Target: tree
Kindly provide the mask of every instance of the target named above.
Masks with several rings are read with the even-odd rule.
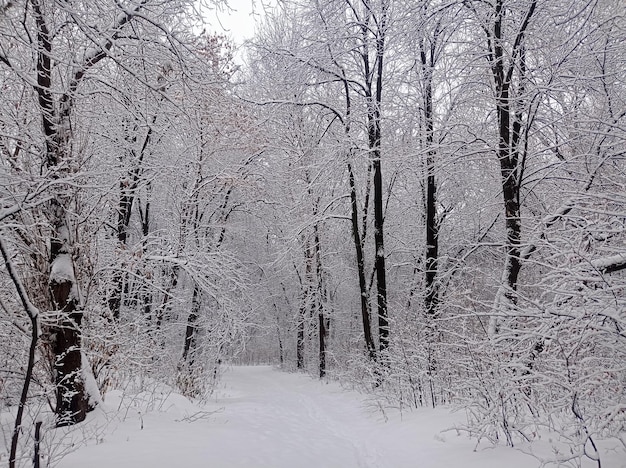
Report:
[[[2,22],[3,34],[7,39],[0,52],[0,59],[6,73],[14,78],[13,85],[20,87],[25,96],[33,96],[37,101],[31,112],[37,112],[41,131],[30,131],[29,136],[38,133],[31,141],[11,143],[12,148],[26,147],[39,153],[44,180],[49,182],[46,193],[49,197],[46,208],[37,213],[45,224],[49,237],[50,251],[46,254],[41,250],[37,255],[48,255],[48,265],[38,259],[36,265],[47,278],[47,285],[31,293],[36,303],[45,304],[47,321],[45,340],[52,352],[56,395],[56,412],[59,426],[72,424],[83,420],[96,401],[93,388],[86,388],[86,380],[89,366],[83,362],[81,331],[84,313],[79,281],[81,274],[78,267],[75,209],[81,190],[74,182],[82,168],[80,140],[90,136],[80,133],[84,129],[76,112],[87,88],[93,87],[92,78],[105,69],[107,63],[122,64],[126,46],[135,41],[125,32],[138,22],[162,37],[163,31],[158,28],[159,21],[166,21],[166,15],[176,14],[184,8],[181,4],[167,12],[159,8],[152,9],[156,21],[151,23],[144,14],[149,2],[102,5],[95,9],[82,5],[45,4],[38,0],[7,6]],[[21,151],[12,151],[16,158]]]
[[[334,125],[339,124],[342,131],[341,139],[346,148],[349,190],[351,194],[351,219],[360,291],[361,314],[366,347],[371,358],[376,356],[374,340],[371,333],[369,296],[364,249],[366,239],[370,200],[370,183],[374,222],[373,252],[379,337],[379,350],[383,351],[389,346],[389,334],[384,237],[384,208],[385,190],[382,177],[382,118],[381,109],[383,96],[385,40],[388,23],[389,2],[365,2],[358,4],[347,1],[315,3],[308,8],[286,5],[284,13],[314,26],[322,35],[323,41],[314,40],[296,24],[290,34],[291,44],[263,45],[266,51],[297,68],[314,80],[302,94],[284,100],[272,95],[264,101],[308,107],[316,107],[331,113]],[[367,167],[362,217],[358,213],[356,175],[352,158],[361,154],[366,157]],[[341,90],[343,103],[337,102],[333,97],[334,90]],[[365,148],[358,142],[362,137]],[[358,134],[365,127],[365,135]]]

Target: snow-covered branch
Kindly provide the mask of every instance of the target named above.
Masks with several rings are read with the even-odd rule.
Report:
[[[27,291],[20,278],[13,264],[4,238],[4,234],[0,232],[0,249],[9,275],[15,287],[23,307],[25,311],[31,320],[36,320],[39,315],[39,311],[32,303],[29,298]]]
[[[620,254],[613,255],[592,260],[591,265],[596,269],[603,273],[611,273],[626,269],[626,253],[618,253]]]

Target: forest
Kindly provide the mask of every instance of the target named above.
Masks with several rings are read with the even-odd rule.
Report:
[[[166,384],[191,400],[207,398],[219,382],[224,364],[268,364],[346,385],[372,396],[385,408],[455,407],[468,414],[464,432],[474,439],[511,447],[549,433],[558,444],[550,461],[555,466],[602,466],[601,440],[626,453],[626,9],[623,0],[285,0],[255,6],[263,11],[254,38],[238,49],[224,33],[206,24],[206,10],[235,7],[235,0],[0,0],[0,426],[0,461],[11,466],[39,466],[39,441],[57,429],[81,424],[111,390]]]

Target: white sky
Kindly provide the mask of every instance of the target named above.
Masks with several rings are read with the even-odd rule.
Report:
[[[221,8],[212,12],[208,19],[212,27],[211,32],[216,33],[222,33],[232,38],[237,45],[241,45],[245,39],[250,39],[254,35],[255,19],[259,19],[263,11],[263,6],[259,0],[229,0],[228,4],[230,8]]]

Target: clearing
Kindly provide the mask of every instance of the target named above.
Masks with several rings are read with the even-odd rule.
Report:
[[[123,398],[120,392],[109,392],[101,409],[95,412],[81,429],[57,430],[57,455],[60,468],[140,467],[283,468],[453,468],[530,468],[540,466],[538,460],[518,450],[505,447],[476,446],[475,441],[450,429],[463,420],[463,413],[451,413],[445,409],[423,409],[402,414],[388,410],[385,415],[361,394],[344,390],[335,383],[320,382],[304,375],[281,372],[268,366],[230,367],[225,373],[214,398],[200,408],[175,393],[145,393]],[[604,467],[620,467],[616,460],[605,460]],[[86,435],[90,442],[70,447],[72,441],[84,440]]]

